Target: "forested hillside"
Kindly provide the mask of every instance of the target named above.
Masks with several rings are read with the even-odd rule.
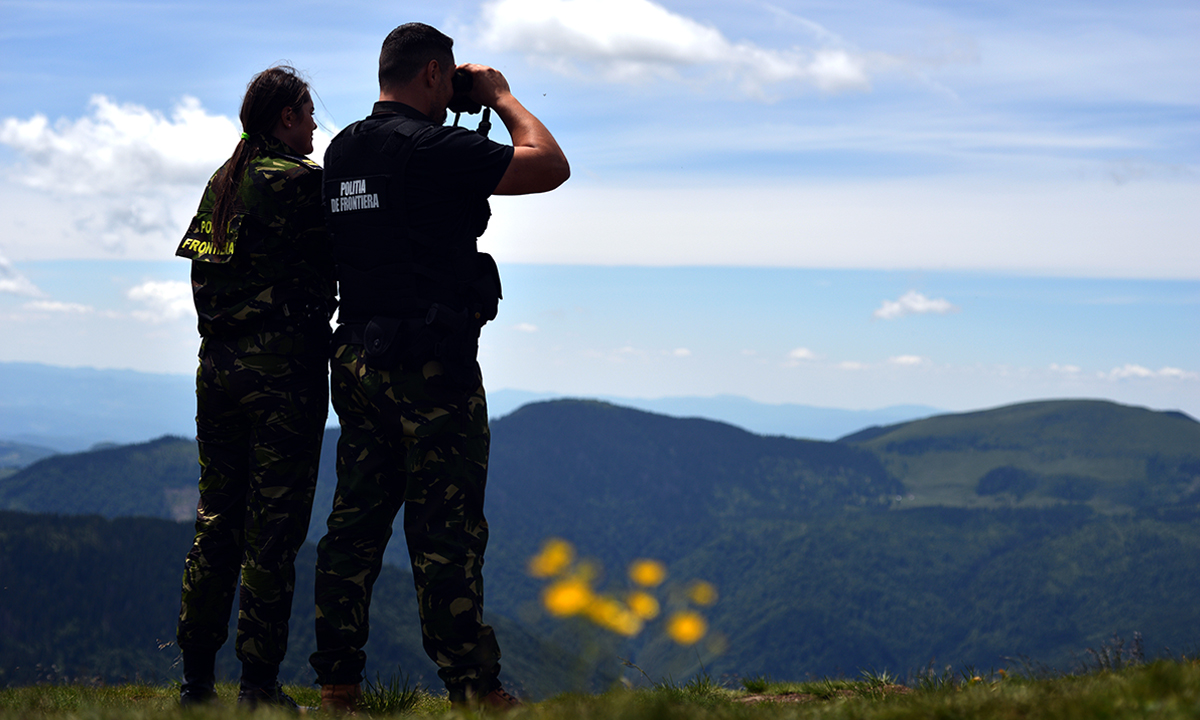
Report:
[[[184,557],[191,543],[190,525],[149,518],[106,519],[94,516],[54,516],[0,511],[0,680],[0,686],[59,680],[118,682],[137,680],[161,682],[180,678],[174,638]],[[440,688],[435,666],[423,653],[411,577],[385,566],[374,589],[369,672],[390,676],[402,669],[413,681]],[[563,651],[544,645],[511,621],[493,612],[488,619],[505,639],[505,664],[510,685],[527,695],[542,696],[569,686],[571,662]],[[314,679],[306,658],[315,650],[313,588],[315,553],[311,544],[303,549],[297,563],[296,591],[287,658],[280,674],[284,682],[306,684]],[[219,673],[235,680],[239,667],[229,641],[219,657]]]
[[[616,657],[632,658],[654,676],[686,677],[703,663],[710,672],[794,678],[883,667],[902,674],[935,663],[1000,667],[1016,656],[1065,668],[1113,634],[1143,633],[1147,649],[1191,652],[1200,647],[1200,471],[1200,424],[1184,416],[1085,400],[1036,403],[874,429],[833,443],[758,436],[721,423],[664,417],[596,402],[560,401],[529,405],[494,423],[487,510],[492,532],[486,573],[489,611],[518,620],[526,630],[621,670]],[[700,578],[715,583],[722,599],[706,612],[713,631],[702,644],[684,649],[664,641],[658,624],[631,640],[602,640],[575,621],[549,620],[539,604],[543,582],[526,576],[525,563],[547,537],[564,537],[604,569],[594,582],[599,588],[624,589],[624,567],[638,556],[667,561],[671,574],[662,599],[670,605],[672,584]],[[195,485],[194,444],[168,437],[154,443],[43,460],[0,482],[0,503],[50,512],[171,516],[164,491]],[[179,532],[174,551],[144,562],[169,564],[169,609],[154,611],[173,617],[178,569],[187,546],[190,524],[161,524]],[[327,436],[312,535],[315,542],[332,493],[334,437]],[[398,532],[390,556],[403,563],[404,545]],[[534,677],[551,677],[533,652]],[[403,568],[387,576],[406,587]],[[142,543],[121,545],[137,558]],[[510,624],[505,632],[529,639]]]

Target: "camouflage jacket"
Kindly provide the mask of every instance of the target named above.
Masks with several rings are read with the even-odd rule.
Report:
[[[315,327],[318,320],[326,325],[335,306],[335,268],[324,223],[321,195],[322,169],[313,162],[295,154],[280,141],[271,136],[248,165],[237,193],[226,234],[227,248],[218,253],[211,238],[214,191],[211,178],[197,212],[175,254],[192,260],[191,280],[200,336],[244,339],[245,351],[291,354],[325,351],[324,347],[307,349],[296,328]]]

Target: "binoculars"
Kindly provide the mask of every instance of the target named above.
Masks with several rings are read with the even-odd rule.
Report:
[[[481,104],[475,102],[468,97],[473,85],[473,78],[470,73],[462,69],[456,69],[452,77],[453,96],[447,107],[450,112],[457,114],[465,113],[470,114],[478,113],[482,108]]]

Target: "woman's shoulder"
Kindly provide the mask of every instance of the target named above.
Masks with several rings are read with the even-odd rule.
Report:
[[[274,152],[267,152],[257,155],[247,168],[242,192],[248,191],[252,194],[262,196],[274,196],[282,201],[293,195],[307,195],[314,192],[319,196],[323,173],[322,169],[318,164],[303,156]]]
[[[298,178],[313,176],[319,179],[323,172],[321,166],[307,157],[275,150],[269,150],[256,156],[248,169],[249,173],[274,179],[279,177]]]

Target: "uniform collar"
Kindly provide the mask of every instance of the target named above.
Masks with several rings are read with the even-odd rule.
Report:
[[[432,121],[430,117],[416,109],[404,103],[396,101],[377,101],[374,105],[371,117],[400,114],[419,120]]]
[[[285,143],[270,133],[263,135],[262,150],[268,153],[280,155],[296,155],[298,154]]]

